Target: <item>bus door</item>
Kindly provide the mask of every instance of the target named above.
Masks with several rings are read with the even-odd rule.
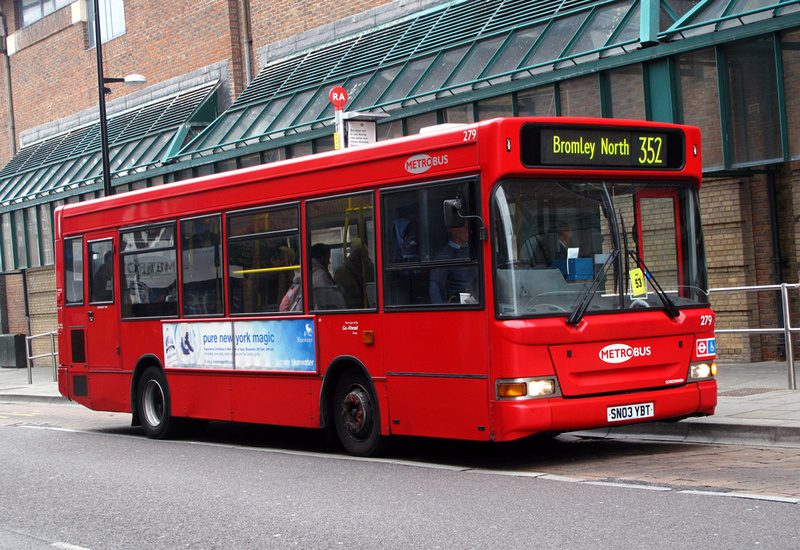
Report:
[[[462,179],[386,191],[382,193],[383,292],[384,300],[383,331],[385,335],[383,346],[392,433],[396,434],[481,440],[490,439],[487,320],[482,292],[480,223],[476,215],[477,182],[473,179]],[[447,205],[458,206],[459,215],[446,218]]]
[[[86,362],[90,371],[116,370],[120,368],[119,329],[119,295],[117,282],[118,254],[117,237],[116,232],[91,233],[85,237],[87,290],[83,316],[85,329],[84,339]]]

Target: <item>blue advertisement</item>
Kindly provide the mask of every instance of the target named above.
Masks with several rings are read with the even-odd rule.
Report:
[[[222,322],[166,322],[162,324],[165,365],[169,368],[270,371],[316,372],[316,349],[313,319],[283,319],[277,320]]]

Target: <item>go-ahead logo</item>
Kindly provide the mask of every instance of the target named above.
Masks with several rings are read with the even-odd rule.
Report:
[[[444,165],[448,164],[448,155],[440,155],[432,156],[425,154],[419,154],[413,156],[406,160],[405,165],[405,169],[409,172],[415,174],[423,173],[432,167]]]
[[[632,347],[625,344],[613,344],[607,346],[600,350],[599,357],[602,361],[609,363],[623,363],[634,357],[642,357],[651,355],[651,346]]]

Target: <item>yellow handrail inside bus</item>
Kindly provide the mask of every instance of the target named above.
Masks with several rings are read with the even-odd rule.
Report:
[[[232,271],[232,274],[243,274],[258,273],[279,272],[297,270],[302,267],[299,265],[295,265],[291,266],[282,266],[266,268],[262,268]]]

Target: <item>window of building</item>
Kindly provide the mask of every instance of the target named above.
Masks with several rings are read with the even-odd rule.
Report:
[[[552,84],[539,87],[517,93],[518,116],[556,116],[554,88]]]
[[[717,80],[717,71],[715,53],[713,47],[679,56],[677,61],[680,78],[683,122],[698,126],[701,130],[703,141],[703,149],[702,156],[704,169],[723,168],[722,139],[722,133]]]
[[[26,227],[23,210],[17,210],[12,213],[14,236],[14,240],[16,241],[17,259],[17,268],[25,268],[29,267],[28,262],[28,256],[26,236]]]
[[[731,155],[732,166],[750,165],[766,161],[778,161],[782,160],[781,129],[778,101],[777,79],[773,38],[728,44],[722,47],[725,63],[729,102],[726,107],[730,124],[728,149]]]
[[[646,116],[645,111],[643,79],[640,65],[636,64],[607,71],[606,75],[610,93],[611,112],[610,117],[635,120],[645,120]]]
[[[460,105],[448,108],[443,110],[443,123],[453,123],[466,124],[475,122],[475,117],[474,108],[472,103],[468,103],[466,104]]]
[[[209,217],[190,219],[181,221],[180,230],[182,278],[182,308],[184,316],[203,315],[220,315],[224,313],[223,296],[223,268],[221,240],[221,220],[219,215]]]
[[[36,207],[32,207],[25,210],[24,214],[26,227],[26,232],[29,263],[28,267],[38,267],[42,265],[41,260],[40,239],[40,235],[38,215],[38,211]]]
[[[18,0],[19,10],[21,17],[21,25],[25,27],[41,19],[54,12],[71,4],[75,0]]]
[[[512,94],[505,95],[478,101],[477,103],[478,119],[483,120],[499,117],[510,117],[514,115],[513,108],[513,103]]]
[[[387,192],[382,195],[382,225],[385,303],[387,307],[438,306],[468,307],[480,303],[482,297],[479,279],[477,227],[475,219],[466,219],[460,227],[445,227],[443,201],[461,198],[464,215],[474,214],[474,181],[461,181]]]
[[[793,159],[800,158],[800,87],[789,84],[800,81],[800,29],[782,35],[781,42],[784,89],[786,100],[787,123],[789,138],[789,152]]]
[[[101,36],[103,44],[126,33],[125,22],[124,4],[123,0],[99,0],[99,15]],[[89,48],[95,48],[95,29],[94,2],[91,0],[87,0],[88,28]]]
[[[120,233],[120,247],[122,278],[121,290],[122,318],[162,317],[178,316],[177,285],[177,261],[174,223],[138,228]]]
[[[559,84],[561,115],[566,116],[599,117],[602,116],[600,96],[600,89],[598,79],[596,75],[589,75],[581,77],[575,78],[564,81]]]
[[[429,112],[406,118],[405,120],[406,126],[406,135],[414,135],[419,134],[420,130],[427,127],[436,126],[439,122],[438,117],[436,112]]]
[[[53,223],[51,206],[56,207],[51,203],[39,204],[39,221],[41,229],[41,250],[43,265],[52,265],[54,262],[54,238],[52,229]]]
[[[281,311],[281,303],[297,277],[301,276],[301,263],[298,205],[292,205],[254,211],[235,213],[228,216],[228,240],[227,253],[229,280],[230,308],[231,314],[274,313]],[[302,311],[302,302],[295,305],[296,311]]]

